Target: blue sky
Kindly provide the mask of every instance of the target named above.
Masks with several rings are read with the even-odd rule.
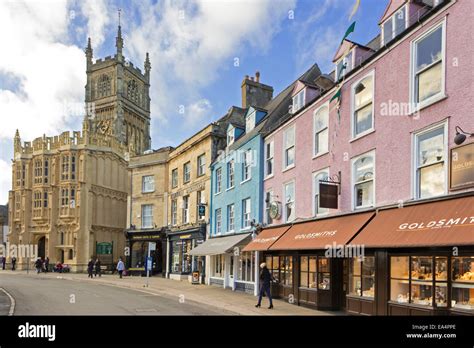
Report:
[[[149,51],[152,67],[151,87],[152,111],[152,148],[176,145],[209,123],[223,115],[231,105],[241,106],[240,87],[244,75],[253,76],[257,70],[261,72],[261,81],[274,87],[275,96],[313,64],[317,62],[324,73],[333,70],[331,60],[345,31],[353,20],[357,21],[356,29],[350,39],[365,44],[379,33],[378,22],[389,0],[361,0],[361,7],[351,22],[348,17],[356,0],[234,0],[172,1],[142,0],[138,1],[86,0],[79,1],[41,0],[41,1],[0,2],[0,37],[3,49],[0,58],[0,203],[6,202],[11,181],[12,138],[17,127],[24,141],[29,141],[45,133],[50,136],[66,130],[79,130],[82,118],[80,107],[84,99],[85,67],[84,47],[88,36],[91,36],[95,59],[115,54],[115,39],[117,27],[117,9],[121,8],[122,31],[125,41],[124,54],[136,66],[143,67],[145,52]]]

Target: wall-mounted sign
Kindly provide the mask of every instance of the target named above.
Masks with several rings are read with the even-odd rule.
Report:
[[[199,218],[201,218],[205,216],[206,209],[205,205],[201,204],[200,203],[198,208]]]
[[[192,237],[192,235],[190,234],[186,234],[188,235],[184,235],[180,236],[180,239],[188,239]]]
[[[276,201],[274,201],[270,203],[269,210],[269,214],[272,219],[279,219],[281,215],[281,203]]]
[[[112,254],[112,247],[113,249],[112,243],[105,242],[101,242],[96,244],[96,254],[99,255],[107,255]]]
[[[338,185],[330,183],[319,183],[319,206],[322,208],[338,209],[338,197],[339,189]]]
[[[474,143],[471,143],[464,145],[451,149],[450,176],[450,189],[455,190],[462,189],[470,187],[474,187]]]

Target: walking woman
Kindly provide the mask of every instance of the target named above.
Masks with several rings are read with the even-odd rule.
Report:
[[[89,278],[93,278],[94,262],[91,258],[88,263],[88,267],[87,268],[88,272],[88,276]]]
[[[272,309],[273,307],[272,299],[271,294],[270,288],[272,279],[273,278],[265,263],[260,264],[260,266],[261,270],[260,275],[260,280],[261,284],[260,289],[258,301],[257,305],[255,307],[259,308],[261,305],[262,298],[264,294],[265,293],[269,300],[270,305],[269,305],[268,309]]]
[[[117,269],[119,274],[119,277],[122,278],[122,275],[125,268],[124,261],[123,263],[122,258],[120,258],[117,265]]]

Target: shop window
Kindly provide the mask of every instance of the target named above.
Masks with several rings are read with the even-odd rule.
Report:
[[[415,178],[416,198],[428,198],[445,194],[446,190],[446,166],[445,125],[443,125],[415,134],[415,138],[416,150],[415,154],[416,168]]]
[[[211,275],[212,277],[223,278],[224,276],[225,259],[225,255],[223,254],[219,254],[221,255],[217,255],[211,256],[212,262],[212,266]]]
[[[189,239],[184,240],[174,241],[172,245],[172,273],[176,273],[187,274],[191,272],[192,258],[189,254],[192,248],[192,241],[193,240]]]
[[[374,182],[375,164],[374,166],[375,158],[374,153],[372,152],[353,159],[353,195],[354,199],[353,204],[354,209],[365,208],[374,206],[375,196]]]
[[[148,242],[135,242],[132,244],[131,253],[131,265],[132,267],[141,268],[145,266],[145,261],[148,254]]]
[[[331,285],[330,280],[331,273],[330,272],[330,261],[328,258],[322,257],[318,257],[318,289],[325,290],[330,290]]]
[[[361,296],[365,297],[374,298],[375,274],[375,257],[365,257],[362,259],[358,258],[354,258],[350,260],[349,267],[349,295],[357,296]]]
[[[255,261],[255,252],[242,252],[240,256],[239,261],[238,280],[243,281],[250,282],[254,282],[255,280],[255,273],[254,269]]]
[[[444,94],[445,56],[445,22],[439,25],[412,43],[412,90],[412,100],[414,105],[421,106],[427,105],[435,101]]]
[[[370,131],[374,128],[374,105],[373,101],[374,95],[374,74],[373,72],[352,86],[353,105],[352,107],[353,111],[352,124],[352,133],[353,139]]]
[[[271,256],[267,255],[265,258],[265,262],[267,267],[272,275],[276,282],[280,282],[280,274],[279,270],[280,265],[279,256]]]
[[[452,289],[451,300],[453,309],[454,308],[474,310],[474,257],[454,257],[452,260]]]
[[[280,283],[287,286],[292,286],[293,284],[293,257],[291,256],[281,256],[280,259]]]
[[[390,300],[400,303],[411,303],[419,305],[428,306],[447,307],[447,264],[447,257],[415,256],[398,256],[396,257],[391,257],[391,293]]]
[[[317,289],[317,256],[300,256],[300,287],[306,288]]]
[[[314,143],[313,156],[317,156],[328,152],[329,143],[329,133],[328,129],[329,115],[329,109],[327,105],[325,105],[316,110],[314,114]]]

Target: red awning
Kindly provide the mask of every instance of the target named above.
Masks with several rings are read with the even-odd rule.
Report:
[[[280,238],[284,233],[290,229],[291,225],[285,225],[287,226],[276,227],[263,229],[242,251],[263,251],[268,250],[268,248]]]

